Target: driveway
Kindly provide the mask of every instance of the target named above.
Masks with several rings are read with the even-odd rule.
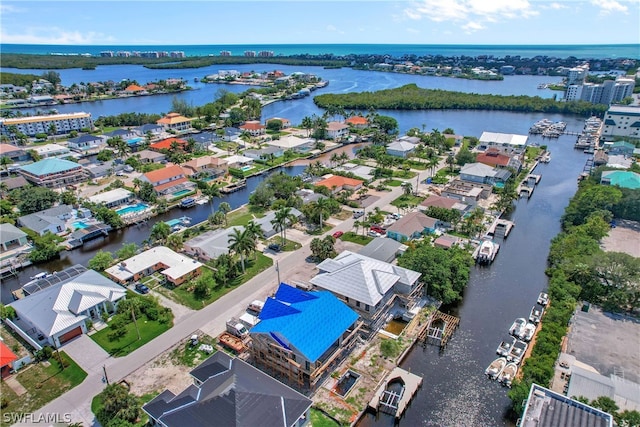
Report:
[[[83,334],[64,345],[61,349],[65,352],[84,370],[89,374],[95,373],[102,374],[102,368],[105,363],[111,356],[87,335]]]

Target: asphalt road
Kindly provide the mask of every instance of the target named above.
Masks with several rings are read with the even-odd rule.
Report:
[[[142,366],[199,329],[212,336],[216,336],[224,331],[226,320],[236,315],[254,299],[265,298],[277,285],[278,277],[275,268],[269,268],[244,284],[203,309],[185,316],[169,330],[137,350],[122,358],[108,358],[104,363],[110,382],[118,382]],[[103,389],[102,370],[95,366],[88,370],[88,377],[79,385],[48,404],[36,412],[36,417],[41,416],[51,417],[51,414],[70,414],[73,422],[80,422],[87,426],[98,425],[90,408],[92,398]],[[305,242],[300,242],[303,246],[297,251],[278,254],[278,260],[281,280],[286,281],[287,271],[291,271],[301,263],[305,263],[305,258],[311,253],[309,245],[311,237]],[[383,208],[402,194],[402,187],[391,187],[392,191],[381,193],[380,198],[366,209],[372,209],[376,207]],[[325,234],[331,234],[338,230],[346,232],[353,229],[353,218],[349,218]],[[429,176],[429,171],[421,171],[420,182]],[[416,177],[410,180],[415,189]]]

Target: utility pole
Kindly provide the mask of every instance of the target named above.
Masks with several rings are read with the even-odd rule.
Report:
[[[107,374],[106,367],[107,366],[103,365],[104,378],[108,386],[110,384],[109,381]]]
[[[136,330],[138,338],[139,341],[141,338],[135,314],[135,311],[133,305],[131,308],[132,312],[132,316],[133,320]]]
[[[275,269],[277,273],[277,278],[278,282],[277,285],[279,286],[281,282],[280,279],[280,273],[278,261],[277,259],[276,262]]]

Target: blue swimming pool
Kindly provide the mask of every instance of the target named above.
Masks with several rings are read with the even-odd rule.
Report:
[[[193,190],[185,189],[183,190],[181,190],[175,193],[173,193],[173,197],[177,198],[178,197],[188,194],[193,192]]]
[[[128,145],[134,145],[138,143],[144,139],[141,137],[136,137],[127,140]]]
[[[254,168],[254,166],[246,165],[248,166],[242,166],[240,169],[245,172]]]
[[[117,210],[115,212],[122,216],[126,214],[135,213],[143,211],[149,207],[148,205],[142,203],[138,203],[140,204],[125,207]]]
[[[72,224],[75,230],[82,229],[84,229],[88,227],[88,225],[82,221],[74,221]]]

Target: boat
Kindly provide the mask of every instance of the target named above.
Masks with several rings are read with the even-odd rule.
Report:
[[[509,333],[514,336],[517,337],[521,334],[525,327],[527,322],[525,318],[517,318],[513,323],[509,329]]]
[[[515,344],[513,345],[509,354],[506,359],[510,362],[517,364],[521,362],[524,355],[527,349],[528,344],[520,340],[516,340]]]
[[[44,272],[42,272],[30,277],[31,280],[36,280],[46,278],[48,273]]]
[[[513,380],[517,374],[518,368],[517,364],[512,362],[506,364],[506,365],[500,374],[497,379],[503,386],[510,387]]]
[[[534,305],[531,310],[529,318],[529,321],[534,324],[538,324],[540,322],[542,315],[542,310],[535,306]]]
[[[507,340],[503,340],[496,350],[496,353],[501,356],[506,357],[509,353],[512,347],[515,343],[516,342],[516,338],[512,338],[511,342]]]
[[[532,341],[531,340],[536,330],[536,325],[532,323],[527,323],[518,338],[526,342]]]
[[[499,248],[498,244],[489,239],[484,239],[481,244],[478,250],[476,257],[476,262],[483,264],[490,264],[494,260]]]
[[[547,293],[541,292],[538,297],[537,302],[540,305],[544,307],[546,307],[547,306],[549,301],[549,297]]]
[[[490,379],[495,380],[499,376],[506,365],[508,361],[503,357],[501,357],[496,359],[486,368],[485,373]]]
[[[193,198],[189,197],[182,200],[181,199],[180,206],[182,208],[190,208],[195,206],[196,204],[196,200]]]

